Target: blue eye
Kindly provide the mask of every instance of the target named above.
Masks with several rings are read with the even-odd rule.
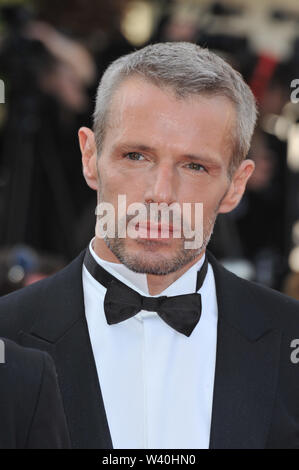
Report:
[[[202,171],[206,171],[206,168],[200,164],[192,162],[193,163],[188,164],[191,169],[198,172]]]
[[[137,161],[141,160],[138,158],[140,157],[144,158],[142,154],[137,152],[130,152],[124,155],[124,156],[130,160]]]

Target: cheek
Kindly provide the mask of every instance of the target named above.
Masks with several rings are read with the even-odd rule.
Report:
[[[125,195],[126,199],[127,205],[136,202],[143,202],[144,198],[143,199],[145,185],[143,179],[134,179],[134,183],[128,182],[128,177],[118,170],[114,169],[107,169],[103,164],[101,169],[99,166],[100,184],[102,193],[105,200],[117,205],[118,195]]]
[[[188,201],[198,202],[202,203],[204,207],[207,211],[211,211],[216,206],[223,195],[225,191],[225,185],[222,185],[220,181],[212,183],[214,182],[199,181],[198,183],[193,185],[189,183],[187,184],[181,185],[181,191],[178,195],[181,202]]]
[[[219,188],[215,189],[210,188],[201,194],[197,194],[197,197],[193,199],[201,203],[202,205],[203,217],[203,221],[204,225],[209,224],[211,220],[213,220],[218,211],[220,202],[225,192],[225,188],[219,192]]]
[[[120,174],[111,166],[107,165],[104,158],[99,160],[98,168],[100,183],[102,191],[106,194],[112,194],[119,191],[116,190],[122,187],[122,179]]]

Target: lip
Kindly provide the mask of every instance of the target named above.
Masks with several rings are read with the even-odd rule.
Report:
[[[175,232],[176,234],[178,230],[171,225],[149,222],[144,223],[136,223],[136,230],[138,230],[138,234],[140,238],[150,239],[154,240],[157,239],[164,239],[171,238]]]

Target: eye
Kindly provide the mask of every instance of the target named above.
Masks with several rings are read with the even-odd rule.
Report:
[[[140,156],[143,160],[144,158],[144,157],[141,153],[137,152],[130,152],[126,154],[125,153],[124,157],[130,160],[136,161],[140,161]]]
[[[191,170],[193,170],[197,172],[204,172],[208,171],[206,169],[203,165],[196,163],[192,162],[188,164],[188,165]]]

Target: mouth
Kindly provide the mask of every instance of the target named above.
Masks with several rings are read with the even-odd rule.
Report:
[[[157,240],[173,238],[174,234],[178,234],[178,229],[174,228],[172,224],[165,224],[150,222],[136,224],[136,229],[138,232],[138,238],[141,238],[149,240]]]

